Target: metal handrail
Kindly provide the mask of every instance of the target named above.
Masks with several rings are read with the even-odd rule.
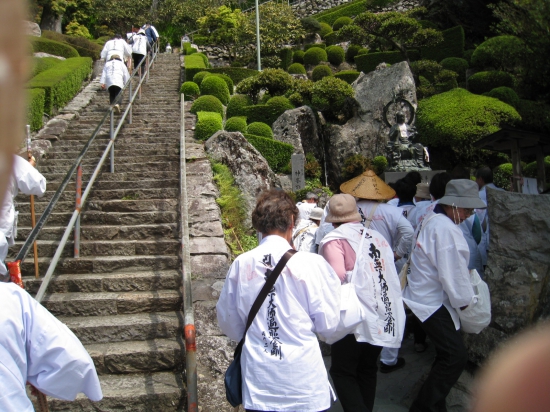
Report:
[[[121,90],[115,103],[122,101],[124,90],[129,89],[129,104],[119,120],[118,126],[114,130],[114,120],[113,105],[105,114],[86,143],[44,211],[36,225],[32,230],[13,261],[23,262],[31,246],[38,236],[46,223],[59,199],[77,170],[76,205],[75,210],[52,259],[35,299],[41,302],[53,273],[72,229],[76,224],[75,237],[75,257],[79,256],[78,252],[80,236],[80,213],[94,182],[102,167],[109,152],[111,156],[111,173],[114,173],[114,144],[121,128],[127,116],[130,124],[132,123],[132,109],[136,96],[141,97],[141,87],[144,81],[147,82],[150,69],[153,65],[158,53],[158,43],[153,48],[151,61],[148,54],[134,70],[129,80]],[[110,119],[110,140],[86,187],[84,194],[80,197],[82,169],[82,161],[106,121],[108,115]],[[132,80],[137,74],[139,81],[134,93],[132,95]],[[141,77],[141,73],[144,66],[146,73]]]

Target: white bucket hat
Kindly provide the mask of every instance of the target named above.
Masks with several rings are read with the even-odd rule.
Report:
[[[357,221],[361,221],[361,216],[358,212],[357,206],[354,196],[347,194],[338,194],[331,197],[328,204],[328,214],[325,221],[329,223],[343,223]]]
[[[465,179],[455,179],[457,180],[452,180],[447,183],[444,196],[439,200],[439,204],[454,206],[456,207],[470,209],[484,209],[488,206],[479,198],[479,191],[477,183],[471,180]]]
[[[322,208],[316,207],[314,208],[313,208],[309,216],[309,219],[312,220],[321,220],[323,215],[324,211]]]

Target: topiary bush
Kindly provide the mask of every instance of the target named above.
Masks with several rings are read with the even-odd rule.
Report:
[[[222,117],[219,113],[211,112],[199,111],[197,114],[197,122],[195,128],[195,138],[199,140],[206,140],[218,131],[223,130]]]
[[[350,84],[354,82],[359,76],[360,72],[353,70],[344,70],[334,74],[334,77],[343,80],[347,83]]]
[[[248,106],[244,109],[249,123],[260,122],[272,125],[279,116],[287,110],[295,108],[294,106],[287,97],[277,96],[270,99],[264,104]]]
[[[287,97],[291,103],[297,107],[304,105],[311,105],[311,99],[314,82],[308,79],[294,79],[292,86],[287,92],[285,96]]]
[[[41,129],[43,125],[44,104],[45,100],[45,91],[42,89],[31,89],[27,91],[27,123],[29,124],[32,131],[36,131]]]
[[[321,38],[325,38],[325,36],[333,31],[332,28],[329,24],[322,22],[320,24],[319,36],[320,34]]]
[[[338,66],[344,61],[345,57],[345,53],[344,49],[340,46],[337,46],[334,45],[327,47],[326,51],[327,53],[327,58],[329,62],[335,66]]]
[[[219,67],[215,68],[208,68],[207,71],[214,74],[223,74],[229,76],[235,85],[241,81],[249,77],[253,77],[259,73],[257,69],[251,69],[240,67]]]
[[[315,18],[311,17],[306,17],[302,19],[301,20],[301,24],[305,31],[311,33],[318,33],[321,29],[321,25]]]
[[[220,114],[220,116],[223,116],[223,105],[221,101],[217,97],[210,95],[201,96],[195,100],[191,107],[190,112],[196,114],[200,111],[209,112],[214,112]]]
[[[246,117],[242,116],[236,116],[230,118],[226,120],[224,128],[224,130],[231,132],[240,132],[244,135],[247,131],[247,124]]]
[[[354,63],[354,59],[360,49],[362,49],[362,46],[354,44],[351,44],[348,48],[345,55],[346,61],[350,63]]]
[[[508,87],[502,86],[504,87],[498,87],[486,93],[483,93],[483,95],[490,97],[496,98],[505,103],[510,105],[515,108],[519,107],[520,100],[516,92],[512,89]]]
[[[254,122],[250,124],[249,124],[247,129],[247,133],[250,134],[267,138],[273,138],[273,132],[271,128],[268,124],[260,122]]]
[[[341,28],[347,25],[349,25],[353,23],[353,21],[350,17],[346,16],[341,16],[343,17],[339,17],[333,24],[332,27],[333,31],[337,31]]]
[[[224,105],[228,104],[230,97],[229,90],[225,81],[220,77],[211,75],[204,78],[200,85],[200,89],[201,95],[211,95],[217,97]]]
[[[334,31],[326,35],[324,39],[327,46],[330,45],[334,45],[339,42],[340,38],[338,34],[339,33]]]
[[[204,78],[212,74],[208,71],[200,71],[194,75],[192,81],[198,85],[200,87],[201,84]]]
[[[195,55],[200,57],[203,61],[204,64],[206,68],[210,67],[209,61],[207,55],[201,52],[197,52],[199,53],[195,53]]]
[[[504,86],[512,88],[514,87],[514,77],[509,73],[501,71],[485,71],[476,73],[468,78],[468,88],[472,93],[481,94],[490,91],[495,88]]]
[[[370,2],[366,0],[360,0],[358,1],[354,1],[336,6],[319,13],[314,16],[318,21],[327,23],[331,25],[334,24],[337,19],[343,16],[350,16],[348,17],[356,16],[361,13],[365,11]]]
[[[330,67],[326,65],[318,65],[313,69],[312,74],[312,80],[315,82],[319,81],[324,78],[328,76],[332,76],[332,71]]]
[[[282,62],[280,57],[278,56],[273,55],[271,56],[267,56],[261,57],[261,67],[264,68],[271,68],[273,69],[280,68]]]
[[[245,107],[250,106],[252,102],[251,98],[246,95],[238,94],[232,96],[227,106],[227,112],[226,114],[227,118],[239,116],[246,116],[246,112]]]
[[[247,133],[245,136],[248,141],[259,151],[266,160],[272,170],[276,173],[280,173],[286,168],[290,161],[295,148],[292,145],[272,139],[254,135]]]
[[[335,117],[342,114],[342,110],[347,99],[354,97],[354,90],[349,84],[342,80],[330,76],[324,78],[319,81],[314,83],[312,90],[312,103],[313,107],[332,117]]]
[[[222,79],[226,84],[228,88],[230,95],[232,95],[234,91],[234,83],[232,79],[227,75],[222,73],[210,73]]]
[[[207,67],[204,62],[203,58],[197,53],[193,54],[184,56],[185,72],[185,81],[191,81],[198,72],[203,71]]]
[[[479,45],[472,54],[471,61],[472,66],[483,68],[493,68],[499,70],[505,70],[512,71],[523,62],[526,55],[526,46],[524,42],[516,36],[504,35],[491,38]]]
[[[284,48],[279,52],[279,56],[281,60],[281,62],[280,66],[283,70],[287,71],[289,67],[292,63],[293,50],[290,48]]]
[[[493,181],[496,186],[502,188],[506,190],[510,190],[511,186],[511,179],[513,175],[513,167],[511,163],[505,163],[496,167],[493,171]]]
[[[327,54],[325,50],[319,47],[313,47],[311,48],[305,52],[304,57],[304,64],[306,65],[315,66],[319,64],[320,62],[327,61]]]
[[[375,173],[380,174],[384,172],[388,164],[387,158],[384,156],[377,156],[373,159],[372,164],[372,166]]]
[[[254,77],[248,78],[239,83],[237,87],[237,93],[246,94],[250,96],[254,102],[257,102],[261,91],[265,91],[271,96],[284,95],[291,85],[292,85],[293,77],[282,69],[265,69]]]
[[[78,36],[73,36],[59,33],[52,31],[46,30],[41,31],[41,37],[65,43],[70,45],[75,48],[81,57],[91,57],[94,61],[99,59],[101,51],[103,46],[96,43],[94,41],[84,37]]]
[[[305,67],[302,64],[298,63],[292,63],[288,68],[288,73],[291,74],[307,74]]]
[[[269,99],[266,104],[274,113],[278,113],[278,117],[287,110],[295,109],[295,107],[286,96],[276,96]]]
[[[322,43],[315,43],[313,44],[308,44],[304,46],[304,50],[305,52],[314,47],[323,48],[321,49],[326,49],[326,44]]]
[[[67,58],[79,57],[79,54],[75,48],[68,44],[44,38],[31,36],[30,40],[35,53],[42,52],[50,54],[55,56],[59,56]]]
[[[464,53],[464,31],[462,26],[457,26],[441,32],[443,36],[443,41],[432,47],[421,47],[420,51],[422,59],[433,60],[438,62],[449,57],[458,57],[462,58]]]
[[[466,59],[454,57],[448,57],[450,58],[443,59],[440,63],[443,68],[449,70],[456,72],[458,75],[457,82],[464,82],[466,79],[466,71],[469,67],[468,61]]]
[[[192,82],[188,81],[183,83],[180,89],[180,94],[183,93],[185,101],[190,101],[196,99],[200,94],[200,90],[198,85],[194,82]]]
[[[305,52],[301,50],[297,50],[293,52],[293,56],[292,59],[293,63],[298,63],[303,64],[304,62],[304,56]]]
[[[365,54],[363,55],[358,53],[354,59],[357,66],[357,70],[366,73],[368,73],[376,69],[379,64],[385,62],[385,63],[394,64],[405,60],[404,56],[401,52],[397,51],[391,51],[389,52],[378,52]],[[408,52],[410,61],[416,60],[419,56],[418,51],[414,50],[409,50]]]
[[[42,58],[33,58],[33,67],[31,73],[30,78],[34,77],[42,72],[47,70],[60,63],[62,60],[58,59],[54,57],[46,57]]]

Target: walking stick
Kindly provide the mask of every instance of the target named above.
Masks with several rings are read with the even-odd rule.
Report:
[[[35,278],[39,278],[38,252],[37,245],[37,240],[33,244],[34,260],[35,274]],[[30,126],[28,125],[26,126],[27,134],[27,150],[28,160],[32,165],[33,158],[30,145],[31,140],[30,137]],[[36,224],[35,208],[34,203],[34,195],[30,195],[30,202],[31,220],[32,228],[34,228]]]

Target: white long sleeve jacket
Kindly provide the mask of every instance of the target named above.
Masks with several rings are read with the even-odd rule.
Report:
[[[125,64],[120,60],[114,59],[105,63],[100,81],[101,84],[105,84],[107,88],[114,85],[123,88],[130,78],[128,70]]]
[[[125,40],[121,39],[113,39],[106,42],[103,49],[101,53],[101,58],[105,60],[105,61],[109,61],[112,55],[117,54],[124,60],[126,60],[131,57],[132,49]]]

